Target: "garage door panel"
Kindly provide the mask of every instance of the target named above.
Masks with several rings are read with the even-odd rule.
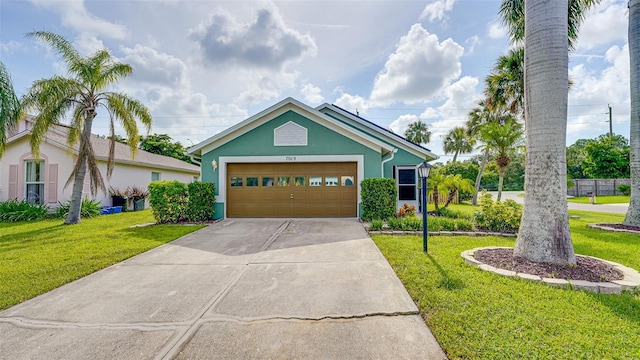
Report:
[[[227,217],[357,217],[357,192],[356,163],[258,163],[256,164],[227,164]],[[230,186],[234,184],[243,186]]]

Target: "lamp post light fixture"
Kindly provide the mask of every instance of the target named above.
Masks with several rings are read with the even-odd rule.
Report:
[[[429,176],[431,170],[433,166],[425,161],[416,166],[419,177],[422,181],[422,207],[423,239],[423,252],[428,253],[428,234],[427,211],[427,180]]]

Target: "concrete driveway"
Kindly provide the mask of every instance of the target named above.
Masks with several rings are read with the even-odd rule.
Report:
[[[387,262],[357,220],[349,219],[244,219],[223,221],[25,302],[0,313],[0,357],[14,359],[393,359],[444,359],[445,355],[418,314],[417,308]]]

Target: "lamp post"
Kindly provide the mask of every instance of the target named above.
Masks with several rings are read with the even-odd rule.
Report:
[[[430,172],[433,166],[425,161],[416,166],[420,178],[422,181],[422,206],[423,228],[423,250],[426,254],[428,251],[428,234],[427,211],[427,181]]]

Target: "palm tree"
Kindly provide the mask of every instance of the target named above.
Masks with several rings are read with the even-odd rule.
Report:
[[[6,149],[7,132],[17,124],[21,114],[20,103],[15,93],[10,75],[4,64],[0,61],[0,158]]]
[[[404,134],[405,134],[406,139],[417,144],[426,144],[430,142],[431,133],[428,128],[427,124],[421,121],[416,121],[411,123],[410,123],[407,129]]]
[[[526,144],[527,148],[525,186],[525,202],[521,224],[514,251],[514,255],[533,261],[566,265],[576,263],[569,227],[566,197],[566,129],[568,90],[568,53],[569,47],[567,34],[568,0],[527,0],[524,4],[526,8],[525,38],[525,94]]]
[[[510,155],[520,144],[523,134],[522,125],[512,119],[503,124],[493,122],[486,125],[481,129],[481,135],[483,140],[488,148],[496,152],[495,161],[498,168],[499,176],[497,202],[501,200],[501,196],[505,170],[510,163]]]
[[[445,155],[446,154],[454,153],[452,162],[456,162],[459,153],[469,153],[473,151],[475,143],[475,139],[469,135],[464,127],[455,127],[449,131],[445,137],[443,147]]]
[[[115,145],[114,122],[117,120],[125,130],[133,158],[139,141],[136,119],[146,126],[148,133],[152,122],[149,110],[140,102],[131,98],[124,94],[107,90],[120,79],[131,74],[132,69],[129,65],[116,62],[106,49],[99,50],[89,57],[84,57],[62,36],[48,32],[40,31],[27,34],[27,36],[45,42],[55,50],[66,63],[69,78],[59,76],[35,81],[23,98],[23,105],[26,110],[33,110],[37,112],[31,134],[30,146],[33,154],[38,157],[39,146],[50,127],[60,124],[67,114],[71,112],[71,122],[69,128],[67,142],[70,147],[78,143],[78,153],[74,168],[65,185],[73,184],[70,208],[64,224],[74,224],[80,222],[80,211],[85,173],[89,173],[91,194],[95,196],[98,190],[106,191],[105,185],[98,167],[90,139],[92,125],[99,106],[108,110],[111,142],[107,168],[108,179],[113,171]]]
[[[468,115],[468,121],[464,124],[468,134],[476,140],[476,142],[484,143],[481,134],[482,128],[492,123],[503,124],[513,117],[504,108],[498,107],[490,107],[487,100],[482,100],[477,103],[479,104]],[[473,206],[477,205],[477,200],[480,189],[481,180],[489,158],[491,148],[485,144],[480,146],[479,148],[483,153],[483,158],[475,183],[475,188],[476,190],[473,196]]]
[[[631,225],[640,226],[640,75],[637,70],[640,66],[640,0],[629,0],[629,20],[628,37],[630,61],[630,97],[631,107],[630,130],[630,158],[631,180],[631,193],[630,204],[624,222],[627,225]]]
[[[510,49],[508,54],[499,57],[492,71],[485,80],[485,90],[484,92],[490,106],[508,109],[513,114],[523,115],[524,109],[524,47],[519,47],[514,49]]]

